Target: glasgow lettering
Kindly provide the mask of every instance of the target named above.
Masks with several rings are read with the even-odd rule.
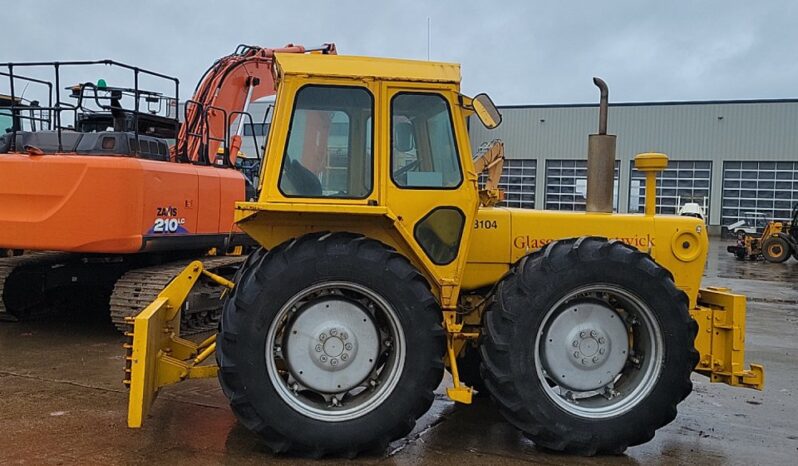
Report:
[[[526,250],[532,250],[542,248],[556,239],[550,238],[540,238],[527,235],[518,235],[513,240],[513,247],[517,249]],[[640,249],[655,248],[655,239],[649,234],[645,235],[637,235],[625,237],[608,238],[611,239],[615,239]]]

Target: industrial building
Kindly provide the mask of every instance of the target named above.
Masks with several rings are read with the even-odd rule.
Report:
[[[642,173],[633,169],[633,159],[636,154],[646,152],[663,152],[670,157],[669,167],[658,179],[657,206],[660,213],[673,213],[686,202],[705,204],[711,231],[715,232],[743,217],[745,212],[761,212],[768,218],[787,219],[793,206],[798,199],[798,100],[775,100],[627,103],[610,104],[608,132],[617,135],[615,190],[615,211],[620,212],[641,212],[645,191]],[[505,144],[506,161],[501,187],[506,191],[506,204],[510,206],[542,209],[585,210],[585,173],[588,133],[596,133],[598,122],[598,104],[569,104],[564,105],[516,105],[499,107],[504,121],[496,130],[487,130],[474,118],[470,125],[471,139],[475,151],[483,143],[499,137]]]

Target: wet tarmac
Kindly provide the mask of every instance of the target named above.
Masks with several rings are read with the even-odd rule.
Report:
[[[185,383],[163,390],[143,430],[126,429],[127,390],[121,385],[122,339],[105,319],[63,319],[57,322],[12,324],[0,322],[0,464],[128,464],[149,463],[216,464],[305,463],[304,459],[272,455],[255,436],[237,424],[215,379]],[[541,452],[501,418],[488,400],[479,399],[473,406],[456,406],[444,396],[442,386],[433,407],[409,436],[394,443],[384,455],[360,457],[353,462],[365,464],[451,464],[468,463],[511,464],[524,462],[558,464],[796,464],[798,456],[798,261],[792,259],[784,264],[735,261],[719,240],[714,243],[704,284],[728,286],[749,294],[747,359],[766,365],[767,383],[763,392],[710,385],[705,378],[694,375],[694,392],[680,405],[677,420],[659,431],[653,441],[631,449],[621,456],[582,458]]]

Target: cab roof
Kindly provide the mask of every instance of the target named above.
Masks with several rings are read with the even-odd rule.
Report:
[[[0,101],[11,102],[12,99],[10,95],[0,94]],[[16,103],[20,103],[21,102],[21,98],[19,97],[15,97],[14,100]]]
[[[338,55],[275,53],[278,72],[282,75],[314,75],[336,77],[370,78],[382,80],[434,82],[460,84],[460,64],[412,60]]]

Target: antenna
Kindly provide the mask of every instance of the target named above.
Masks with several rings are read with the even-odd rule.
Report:
[[[430,17],[427,17],[427,61],[431,61],[430,60],[431,38],[430,29],[431,20]]]

